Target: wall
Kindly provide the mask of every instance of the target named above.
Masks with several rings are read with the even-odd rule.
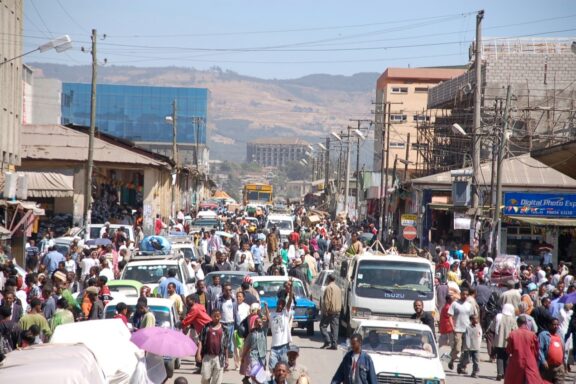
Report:
[[[0,5],[0,43],[0,170],[3,171],[20,164],[20,142],[22,99],[22,60],[18,59],[5,63],[4,62],[22,54],[22,41],[23,25],[22,21],[23,11],[23,0],[1,0]]]
[[[32,104],[33,111],[30,124],[60,124],[61,120],[61,100],[62,84],[61,80],[33,77]]]
[[[161,170],[154,168],[146,168],[144,171],[144,186],[143,190],[144,206],[143,212],[144,214],[144,231],[148,234],[153,233],[153,227],[156,214],[160,214],[164,219],[170,215],[171,199],[171,178],[169,170]]]

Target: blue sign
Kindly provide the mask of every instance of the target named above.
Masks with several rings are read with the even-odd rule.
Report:
[[[524,216],[557,217],[555,218],[572,218],[576,217],[576,193],[570,193],[563,194],[553,193],[535,193],[513,192],[508,192],[504,194],[504,204],[503,213],[507,215]]]

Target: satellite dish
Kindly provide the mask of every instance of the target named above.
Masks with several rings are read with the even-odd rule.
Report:
[[[463,90],[462,88],[463,93],[467,95],[471,93],[472,89],[472,85],[469,83],[467,83],[463,88]]]

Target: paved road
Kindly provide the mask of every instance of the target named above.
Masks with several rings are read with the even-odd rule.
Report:
[[[317,324],[315,335],[311,338],[306,336],[305,330],[297,329],[293,330],[293,342],[300,347],[300,356],[299,360],[301,364],[307,367],[313,384],[322,384],[329,383],[337,367],[341,360],[343,353],[340,349],[336,351],[318,349],[322,343]],[[447,362],[443,363],[446,374],[446,383],[451,384],[495,384],[496,368],[495,363],[489,363],[484,345],[480,357],[480,370],[479,377],[474,379],[467,376],[457,374],[455,370],[451,372],[447,367]],[[195,368],[195,363],[191,360],[184,360],[181,369],[175,372],[174,378],[181,376],[187,378],[189,383],[200,383],[200,375],[196,375],[191,373]],[[234,371],[225,372],[223,384],[236,384],[241,381],[241,377],[238,372]],[[566,382],[572,383],[576,379],[576,375],[573,373],[568,375]],[[440,353],[450,352],[448,347],[442,347]],[[471,370],[471,364],[468,368],[469,373]],[[172,378],[168,383],[174,383]],[[230,361],[233,367],[233,360]]]

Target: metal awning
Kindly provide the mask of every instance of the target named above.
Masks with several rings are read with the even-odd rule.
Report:
[[[61,170],[56,171],[49,170],[47,171],[29,171],[21,172],[26,175],[27,181],[28,197],[74,197],[73,185],[74,176],[72,170]]]
[[[535,217],[513,216],[506,216],[507,218],[527,224],[532,225],[550,226],[567,227],[576,227],[576,218],[555,218]]]

